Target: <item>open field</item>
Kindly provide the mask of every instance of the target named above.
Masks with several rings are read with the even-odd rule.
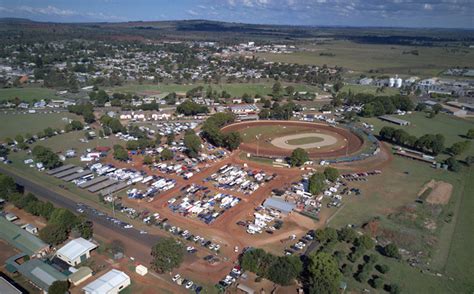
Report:
[[[51,99],[55,98],[55,90],[39,87],[25,87],[23,88],[4,88],[0,89],[0,100],[9,99],[13,99],[17,97],[21,100],[28,101],[32,101],[35,99],[39,100],[48,98]]]
[[[266,53],[257,55],[271,61],[275,61],[293,63],[335,66],[340,66],[359,73],[368,73],[373,69],[375,75],[386,74],[415,75],[422,77],[435,76],[450,67],[474,67],[474,50],[466,48],[456,49],[449,49],[441,47],[421,47],[394,45],[361,44],[348,41],[331,41],[318,45],[308,46],[306,51],[289,54],[278,54]],[[417,50],[419,55],[409,54],[402,54],[409,51]],[[327,56],[323,53],[331,53],[335,56]]]
[[[271,94],[272,90],[273,82],[269,82],[267,83],[230,83],[210,84],[211,88],[219,92],[225,91],[234,96],[241,96],[246,93],[253,96],[257,94],[264,96]],[[193,88],[200,86],[204,86],[204,91],[208,88],[209,84],[198,83],[194,84],[160,84],[156,85],[150,84],[146,84],[140,85],[135,83],[131,83],[120,87],[108,88],[114,92],[124,92],[137,93],[145,91],[158,91],[163,93],[178,92],[185,92]],[[294,86],[296,91],[322,92],[317,87],[300,84],[290,84]],[[291,85],[283,83],[283,86]]]
[[[41,131],[48,127],[63,129],[67,123],[63,118],[81,120],[79,116],[67,112],[61,113],[51,113],[45,114],[41,113],[31,114],[16,114],[8,112],[7,114],[3,113],[0,114],[0,140],[4,139],[8,137],[12,138],[18,134],[25,135],[27,132],[33,135],[40,131]]]
[[[444,145],[447,147],[451,146],[453,143],[466,140],[463,136],[466,134],[469,129],[474,128],[474,121],[459,118],[449,115],[441,113],[434,118],[427,118],[426,114],[421,112],[412,112],[414,113],[403,116],[393,116],[405,120],[410,121],[412,125],[406,126],[400,126],[387,122],[381,120],[377,118],[361,118],[365,122],[374,125],[374,133],[378,134],[378,133],[382,127],[387,126],[404,129],[409,133],[418,137],[428,133],[433,134],[443,134],[446,140]],[[459,157],[462,158],[468,155],[474,155],[474,146],[471,145],[470,149]]]
[[[322,144],[316,147],[310,146],[306,148],[311,158],[335,157],[354,153],[360,150],[363,145],[361,139],[346,129],[334,127],[324,124],[320,124],[304,122],[290,121],[285,122],[279,121],[260,121],[256,122],[252,122],[236,123],[223,128],[224,132],[237,131],[241,133],[243,141],[239,148],[245,152],[272,157],[281,157],[291,155],[292,148],[283,147],[283,142],[279,142],[282,144],[276,144],[277,139],[286,136],[305,133],[318,133],[325,141],[329,142],[329,138],[335,142],[328,145],[322,145],[326,142],[314,143],[311,144]]]
[[[395,95],[400,94],[399,90],[395,88],[384,88],[383,92],[377,92],[378,87],[374,86],[366,85],[344,85],[344,87],[339,91],[342,92],[346,92],[346,93],[350,92],[354,94],[370,94],[380,96],[391,96]]]

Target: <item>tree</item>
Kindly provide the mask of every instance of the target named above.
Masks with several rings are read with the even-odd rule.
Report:
[[[62,243],[63,242],[68,238],[68,234],[64,227],[59,224],[53,223],[51,223],[44,227],[44,228],[40,230],[39,235],[40,239],[49,244],[55,246]]]
[[[380,265],[376,265],[375,267],[379,272],[383,274],[387,273],[390,269],[391,268],[387,265],[383,264],[378,264]]]
[[[371,286],[372,284],[373,288],[378,289],[382,287],[384,283],[383,279],[380,277],[374,277],[371,283]]]
[[[448,166],[449,171],[458,172],[461,170],[461,165],[457,159],[453,157],[449,157],[445,162]]]
[[[114,153],[113,154],[114,158],[121,161],[126,161],[129,159],[127,150],[122,146],[117,144],[113,146]]]
[[[64,208],[56,208],[51,214],[49,220],[49,224],[57,224],[61,226],[67,231],[69,231],[79,223],[79,221],[78,217],[69,210]]]
[[[326,167],[324,171],[324,176],[325,174],[326,179],[332,182],[335,182],[339,176],[339,172],[336,168],[330,167]]]
[[[400,287],[396,284],[393,283],[389,285],[388,288],[390,294],[397,294],[401,293]]]
[[[322,252],[314,253],[309,256],[308,275],[309,273],[308,281],[309,293],[328,294],[332,294],[338,292],[340,280],[342,275],[339,270],[338,265],[336,261],[330,254]]]
[[[150,155],[146,155],[145,157],[144,155],[143,164],[146,165],[151,165],[153,163],[153,159]]]
[[[69,282],[67,281],[57,280],[55,281],[54,281],[48,289],[48,294],[63,294],[68,293],[69,287]]]
[[[199,114],[203,114],[208,113],[208,109],[205,105],[201,105],[194,102],[190,100],[186,100],[186,101],[180,104],[176,109],[177,113],[182,114],[186,116],[191,116]]]
[[[357,238],[355,244],[358,247],[360,247],[366,250],[372,249],[375,245],[375,243],[372,238],[367,235],[362,235]]]
[[[338,235],[336,230],[334,228],[326,227],[327,228],[317,230],[316,233],[316,237],[321,243],[325,243],[337,240]]]
[[[13,178],[9,176],[2,174],[0,174],[0,198],[6,199],[8,200],[10,195],[17,192],[17,187],[15,182]]]
[[[443,108],[441,104],[438,103],[436,104],[432,107],[432,112],[433,110],[434,114],[438,114]]]
[[[151,262],[151,265],[154,270],[160,273],[168,272],[177,267],[182,263],[184,256],[185,251],[183,245],[178,243],[172,238],[163,238],[159,239],[152,249],[151,254],[153,258]]]
[[[397,246],[393,243],[390,243],[385,246],[383,251],[385,256],[397,259],[401,259],[401,255],[400,254]]]
[[[166,148],[165,148],[161,151],[160,155],[160,159],[163,161],[165,161],[173,159],[174,155],[172,151]]]
[[[466,135],[466,137],[470,139],[474,139],[474,128],[470,129],[469,129]]]
[[[301,260],[296,256],[284,256],[282,257],[277,257],[271,265],[268,271],[268,278],[272,281],[280,285],[286,286],[291,284],[293,280],[297,278],[302,270],[303,266]]]
[[[308,154],[305,149],[299,148],[295,148],[297,149],[294,149],[290,157],[290,162],[291,166],[300,166],[302,165],[309,160],[309,158]]]
[[[60,160],[58,155],[54,153],[51,149],[44,147],[40,145],[38,145],[33,148],[32,153],[35,158],[44,165],[45,168],[50,169],[58,167],[62,165],[62,163]]]
[[[224,136],[224,144],[226,148],[232,151],[238,148],[242,140],[240,133],[236,132],[230,132]]]
[[[326,185],[325,181],[325,177],[323,173],[315,173],[309,178],[308,189],[311,194],[316,195],[322,192],[324,189]]]
[[[465,158],[465,162],[468,166],[472,166],[474,163],[474,156],[468,156]]]
[[[457,142],[452,145],[449,149],[450,153],[455,156],[459,155],[467,151],[469,148],[471,144],[471,142],[469,141],[464,141],[460,142]]]
[[[357,237],[357,234],[355,230],[347,226],[342,228],[336,233],[338,233],[338,237],[339,241],[343,241],[351,243],[353,243]]]
[[[200,151],[201,151],[201,141],[199,137],[193,132],[189,132],[191,133],[187,133],[184,137],[184,144],[186,148],[186,152],[189,157],[193,157],[194,158],[198,156]]]
[[[81,236],[81,237],[85,239],[89,239],[93,237],[93,223],[90,221],[86,220],[78,224],[75,229],[78,231]]]

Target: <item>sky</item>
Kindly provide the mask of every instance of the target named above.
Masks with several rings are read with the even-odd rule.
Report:
[[[410,27],[465,28],[474,29],[474,0],[0,0],[0,17],[18,17],[41,21],[64,22],[97,22],[146,21],[200,19],[247,23],[322,26],[365,26]]]

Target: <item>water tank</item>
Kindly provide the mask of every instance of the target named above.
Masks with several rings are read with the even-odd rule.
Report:
[[[394,78],[390,78],[389,81],[389,87],[394,87],[395,81],[395,79]]]
[[[401,78],[397,78],[395,82],[395,87],[397,88],[401,88],[402,86],[403,80]]]

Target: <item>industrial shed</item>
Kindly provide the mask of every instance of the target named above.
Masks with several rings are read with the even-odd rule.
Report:
[[[407,126],[411,124],[409,121],[404,120],[400,119],[385,115],[381,116],[379,116],[379,119],[395,124],[402,126]]]
[[[282,213],[282,214],[287,215],[293,211],[296,206],[295,204],[288,202],[276,197],[269,197],[262,205],[266,208],[277,210]]]
[[[49,245],[45,243],[39,238],[24,230],[20,227],[10,222],[4,218],[0,216],[0,238],[6,241],[13,246],[20,250],[26,254],[31,255],[43,252],[49,249]]]
[[[123,272],[115,269],[113,269],[94,281],[85,286],[83,289],[86,294],[116,294],[127,287],[131,284],[130,277]]]
[[[62,247],[56,252],[56,256],[70,265],[75,266],[86,260],[90,257],[90,252],[97,247],[97,245],[83,238],[78,238],[68,242],[67,244]]]

